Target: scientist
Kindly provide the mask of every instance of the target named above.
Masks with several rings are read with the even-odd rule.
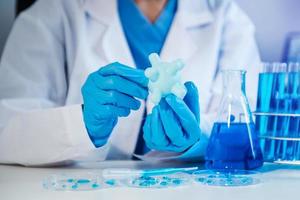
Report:
[[[260,61],[254,37],[254,27],[243,11],[232,0],[73,0],[38,0],[35,4],[18,17],[13,27],[2,56],[0,68],[0,162],[27,165],[40,165],[59,164],[84,160],[96,161],[108,159],[131,159],[133,154],[143,159],[200,159],[205,150],[210,125],[212,121],[210,115],[214,111],[220,90],[220,69],[242,67],[248,71],[248,86],[247,91],[250,98],[254,98],[255,90],[255,69]],[[186,65],[182,74],[188,92],[183,100],[168,94],[150,114],[147,99],[147,80],[142,71],[149,66],[148,55],[153,52],[159,53],[163,60],[170,61],[179,58],[183,59]]]

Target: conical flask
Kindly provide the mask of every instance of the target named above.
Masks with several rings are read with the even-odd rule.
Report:
[[[263,159],[261,150],[259,144],[259,139],[256,131],[245,90],[245,81],[246,71],[240,70],[222,70],[223,84],[223,94],[219,108],[217,117],[214,123],[208,145],[205,157],[206,161],[206,168],[216,170],[245,170],[259,168],[263,163]]]

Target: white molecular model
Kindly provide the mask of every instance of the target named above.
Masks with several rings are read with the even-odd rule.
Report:
[[[172,62],[165,62],[161,61],[160,57],[155,53],[149,54],[149,59],[152,67],[147,68],[145,71],[145,76],[150,79],[148,84],[149,94],[149,98],[151,102],[155,105],[159,103],[161,99],[171,93],[182,99],[183,99],[187,91],[184,85],[181,80],[180,71],[184,68],[184,64],[181,60],[177,60]]]

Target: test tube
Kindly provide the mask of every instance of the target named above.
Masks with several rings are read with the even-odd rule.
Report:
[[[272,113],[278,114],[279,113],[285,113],[287,109],[288,105],[287,105],[285,100],[286,94],[287,66],[286,63],[274,63],[272,64],[273,68],[273,73],[274,77],[273,82],[271,102],[271,107]],[[271,120],[270,127],[271,136],[274,138],[282,137],[284,134],[282,131],[282,127],[284,127],[287,122],[286,121],[286,117],[282,116],[274,115],[275,116],[271,116]],[[271,141],[270,148],[270,154],[273,158],[274,160],[281,159],[284,153],[282,150],[283,150],[282,141],[280,140],[276,140],[272,139]]]
[[[268,113],[272,112],[271,107],[271,103],[273,87],[275,78],[274,73],[274,68],[272,63],[263,63],[261,67],[261,71],[259,74],[259,78],[257,104],[257,112],[264,113]],[[270,135],[269,127],[271,118],[269,116],[265,115],[257,115],[256,118],[256,128],[260,135],[265,137],[261,141],[261,147],[265,153],[265,159],[267,160],[271,159],[274,155],[270,155],[270,147],[271,142],[268,138]]]
[[[289,73],[289,90],[291,101],[291,114],[300,114],[300,63],[289,63],[288,69]],[[291,160],[299,160],[300,158],[300,151],[299,153],[300,146],[299,144],[300,142],[296,140],[297,141],[289,141],[287,147],[288,153],[289,151],[288,159]],[[297,117],[291,117],[291,120],[288,128],[290,135],[290,137],[296,138],[300,138],[300,118],[299,116]]]
[[[256,127],[258,131],[266,139],[261,139],[261,145],[264,152],[265,159],[271,161],[271,160],[284,161],[300,160],[300,142],[298,139],[300,139],[300,117],[295,115],[300,115],[300,63],[289,63],[289,66],[285,63],[264,63],[262,72],[259,75],[259,82],[257,106],[257,111],[267,115],[258,115],[256,119]],[[297,138],[294,140],[287,140],[292,138]]]
[[[271,72],[271,66],[267,63],[263,63],[261,67],[261,71],[259,74],[258,92],[257,99],[256,111],[260,113],[269,113],[271,95],[272,81],[273,83],[272,77],[273,79]],[[267,131],[268,121],[268,117],[263,115],[257,115],[256,118],[256,129],[260,136],[267,136],[268,132]],[[267,146],[268,140],[265,139],[261,139],[261,147],[264,152],[268,151],[267,150]]]

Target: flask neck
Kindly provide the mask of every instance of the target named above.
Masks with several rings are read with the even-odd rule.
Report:
[[[246,71],[240,70],[222,70],[223,80],[223,95],[220,108],[218,115],[219,115],[218,120],[223,122],[227,122],[229,126],[229,124],[233,122],[242,122],[249,123],[253,122],[252,116],[249,105],[245,90],[245,81]]]
[[[222,70],[223,76],[223,88],[224,94],[232,96],[238,95],[238,96],[247,94],[246,93],[245,90],[245,77],[246,71],[240,70],[224,70],[223,72]]]

